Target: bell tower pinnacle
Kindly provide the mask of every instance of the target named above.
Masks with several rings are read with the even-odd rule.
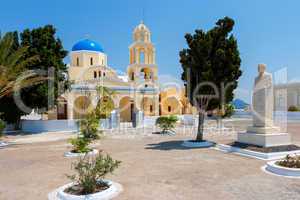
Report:
[[[141,80],[141,76],[144,82],[151,82],[153,83],[157,81],[157,67],[155,61],[155,48],[151,41],[151,33],[147,26],[142,22],[134,29],[133,34],[133,43],[129,47],[129,56],[130,54],[129,62],[130,64],[127,71],[130,81],[134,81]]]

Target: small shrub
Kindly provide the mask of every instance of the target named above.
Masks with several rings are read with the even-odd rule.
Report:
[[[222,114],[222,118],[226,118],[231,117],[234,113],[234,106],[231,104],[226,104],[225,107],[225,111],[223,115]]]
[[[100,138],[100,131],[98,131],[99,121],[97,118],[95,113],[94,112],[90,112],[85,118],[80,121],[79,122],[80,129],[80,133],[77,138],[71,139],[69,141],[73,146],[72,152],[77,153],[86,153],[92,150],[87,146],[91,143],[91,142]]]
[[[85,195],[92,194],[100,190],[100,191],[108,188],[109,187],[105,181],[103,180],[108,173],[111,173],[119,166],[121,162],[113,159],[108,155],[105,156],[100,153],[94,157],[90,157],[86,156],[80,159],[72,165],[76,173],[75,175],[67,176],[76,184],[72,187],[65,190],[65,192],[80,195]]]
[[[288,111],[292,112],[296,112],[300,111],[300,107],[299,109],[297,106],[290,106],[288,109]]]
[[[82,119],[79,123],[80,127],[80,131],[84,138],[88,139],[89,140],[95,140],[100,138],[99,134],[102,132],[98,131],[99,124],[99,120],[94,112],[87,114],[86,118]]]
[[[4,121],[0,119],[0,138],[4,135],[3,130],[4,130],[6,126]]]
[[[90,144],[90,140],[87,139],[83,137],[79,136],[76,138],[74,138],[70,139],[70,142],[73,146],[72,152],[75,153],[87,153],[91,151],[91,150],[92,149],[88,148],[88,145]]]
[[[162,116],[158,118],[157,117],[156,124],[156,125],[162,129],[162,133],[164,133],[168,131],[172,131],[173,128],[174,130],[177,120],[178,122],[178,118],[176,116],[170,115],[172,116]]]
[[[291,168],[300,168],[300,156],[296,156],[298,155],[292,156],[288,155],[285,157],[286,158],[282,160],[275,163],[277,164],[284,167]]]

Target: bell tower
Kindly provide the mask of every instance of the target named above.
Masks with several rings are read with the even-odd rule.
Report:
[[[157,66],[155,62],[155,48],[151,41],[151,33],[147,26],[142,22],[133,30],[133,43],[129,47],[129,65],[127,71],[130,82],[146,82],[154,84],[157,80]]]

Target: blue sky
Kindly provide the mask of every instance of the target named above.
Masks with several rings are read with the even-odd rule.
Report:
[[[140,21],[142,17],[142,10],[144,10],[144,21],[152,32],[152,40],[156,46],[157,52],[157,62],[160,74],[168,74],[180,78],[181,68],[179,61],[178,52],[185,47],[184,33],[192,32],[197,28],[210,29],[218,19],[228,15],[237,21],[233,34],[237,37],[242,60],[243,75],[240,79],[238,96],[249,101],[249,91],[252,87],[258,63],[266,63],[268,71],[273,72],[286,67],[289,80],[300,79],[300,1],[296,0],[281,1],[277,0],[228,0],[224,1],[218,0],[146,0],[142,1],[136,0],[84,0],[63,1],[59,0],[28,0],[24,1],[20,0],[1,1],[0,24],[0,29],[2,33],[7,31],[20,30],[27,28],[33,28],[52,23],[58,30],[57,35],[63,42],[65,49],[70,50],[75,42],[83,38],[88,34],[90,38],[99,42],[109,56],[109,65],[119,70],[126,70],[128,62],[128,47],[131,42],[133,29]]]

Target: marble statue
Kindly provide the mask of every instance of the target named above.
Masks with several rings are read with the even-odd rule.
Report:
[[[258,64],[258,75],[255,79],[254,88],[253,87],[252,105],[253,125],[247,128],[247,132],[243,133],[238,133],[237,142],[243,143],[266,147],[274,146],[287,145],[291,144],[291,142],[289,134],[280,132],[280,128],[273,125],[273,103],[274,99],[273,92],[273,88],[272,75],[266,72],[266,64]]]
[[[259,74],[258,75],[255,79],[255,83],[253,93],[252,102],[253,124],[254,127],[272,127],[273,125],[273,89],[272,74],[266,72],[266,65],[264,64],[259,64],[258,66],[258,70]]]

